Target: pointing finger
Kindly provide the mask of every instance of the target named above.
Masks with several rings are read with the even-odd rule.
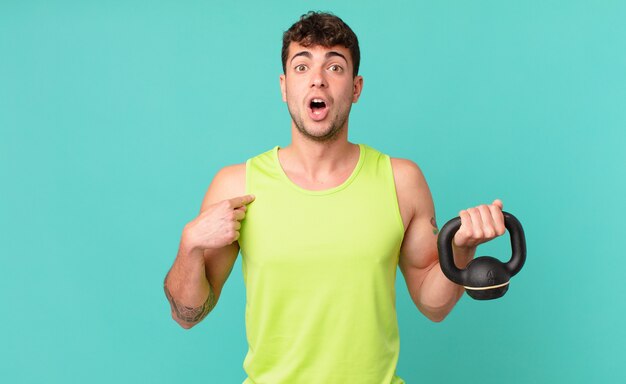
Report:
[[[245,196],[241,196],[229,199],[229,201],[231,208],[238,208],[246,205],[252,203],[250,202],[254,201],[255,197],[254,195],[243,195]]]

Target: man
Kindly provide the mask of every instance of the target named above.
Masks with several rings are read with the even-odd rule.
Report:
[[[364,80],[358,74],[360,56],[357,39],[352,30],[336,16],[310,12],[284,33],[282,58],[284,73],[279,77],[282,95],[292,118],[292,143],[284,148],[276,147],[241,164],[226,167],[219,171],[208,189],[199,215],[184,227],[177,257],[165,281],[165,291],[171,305],[173,318],[186,329],[200,322],[216,304],[241,247],[246,291],[246,326],[249,348],[244,367],[248,375],[247,383],[404,383],[395,373],[399,350],[394,285],[396,269],[399,264],[414,304],[431,321],[442,321],[463,294],[463,288],[449,281],[442,273],[438,261],[436,242],[438,232],[432,198],[427,184],[418,166],[409,160],[391,158],[366,145],[349,143],[348,122],[351,105],[359,100]],[[461,211],[462,226],[453,239],[456,265],[463,267],[472,259],[476,246],[505,232],[501,201]]]

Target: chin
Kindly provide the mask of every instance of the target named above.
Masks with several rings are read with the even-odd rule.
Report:
[[[313,131],[305,129],[306,130],[301,131],[305,136],[315,141],[320,142],[327,142],[335,140],[338,137],[341,130],[331,127],[331,128],[324,130]]]
[[[297,129],[304,137],[317,142],[329,142],[337,139],[345,124],[337,124],[337,120],[326,119],[323,121],[305,121],[305,118],[294,119],[292,114],[292,121],[294,122]]]

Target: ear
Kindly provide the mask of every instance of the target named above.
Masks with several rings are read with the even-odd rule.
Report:
[[[363,85],[363,77],[358,75],[354,78],[353,83],[354,83],[353,94],[353,103],[356,103],[358,100],[362,91]]]
[[[282,97],[283,102],[285,102],[287,101],[286,94],[285,74],[281,74],[279,77],[280,82],[280,86]]]

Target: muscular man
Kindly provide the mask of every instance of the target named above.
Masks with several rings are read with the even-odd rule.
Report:
[[[241,248],[246,291],[246,327],[249,349],[244,365],[248,378],[245,383],[373,383],[404,383],[395,373],[399,350],[394,284],[399,265],[415,306],[432,321],[442,321],[461,297],[464,289],[448,280],[439,267],[436,243],[438,232],[432,198],[427,184],[418,166],[410,160],[389,157],[366,145],[348,142],[348,122],[351,105],[359,100],[364,80],[358,73],[360,57],[357,37],[339,17],[321,13],[307,13],[284,34],[282,57],[284,73],[279,77],[282,95],[291,116],[292,143],[285,148],[276,147],[241,164],[225,167],[217,173],[208,189],[198,216],[184,227],[177,257],[165,281],[165,290],[175,320],[186,329],[200,322],[215,306]],[[456,265],[464,267],[473,257],[477,245],[505,233],[501,201],[460,211],[462,224],[453,241]]]

